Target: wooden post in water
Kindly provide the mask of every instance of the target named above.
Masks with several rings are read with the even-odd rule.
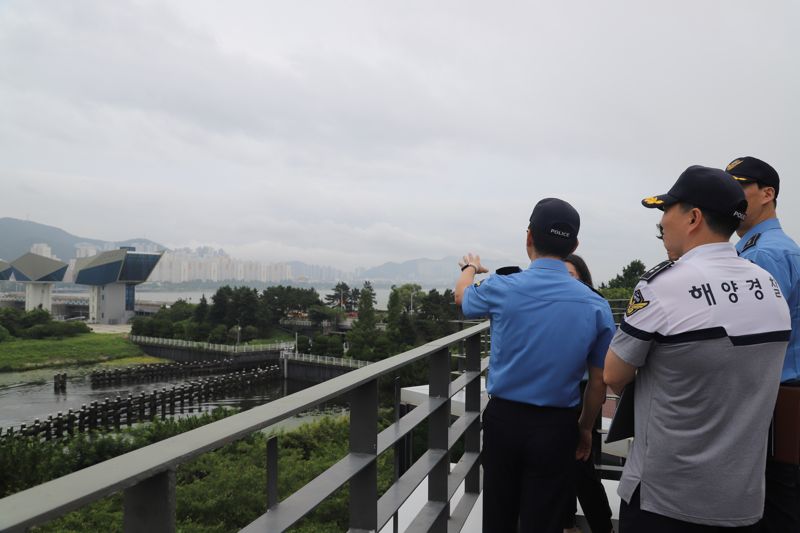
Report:
[[[115,430],[119,431],[121,423],[120,422],[122,405],[121,404],[121,399],[119,395],[117,395],[114,402],[113,411],[114,426]]]
[[[133,420],[133,403],[134,403],[132,395],[129,393],[127,398],[125,407],[126,413],[126,423],[128,427],[132,426]]]

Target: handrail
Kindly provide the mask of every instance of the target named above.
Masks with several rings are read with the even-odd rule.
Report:
[[[0,531],[18,531],[54,518],[121,490],[125,490],[125,531],[154,530],[174,530],[175,510],[175,467],[197,457],[346,393],[351,393],[350,452],[345,458],[281,503],[271,506],[269,511],[245,529],[250,530],[269,524],[269,531],[286,529],[312,510],[317,503],[313,493],[349,483],[351,498],[350,513],[351,529],[379,529],[378,521],[395,512],[405,500],[407,490],[381,499],[378,517],[377,474],[378,439],[383,449],[402,438],[408,424],[405,416],[378,436],[376,430],[378,405],[377,380],[423,359],[429,359],[429,398],[444,400],[429,405],[423,417],[415,416],[418,424],[428,419],[429,449],[438,459],[427,466],[429,482],[429,503],[423,511],[426,517],[435,509],[430,531],[446,531],[449,519],[452,525],[462,524],[472,507],[463,505],[480,492],[479,464],[476,458],[480,451],[480,431],[479,414],[484,404],[480,394],[481,335],[489,329],[488,321],[397,355],[368,365],[296,393],[17,493],[0,500]],[[451,428],[449,423],[451,414],[450,345],[466,342],[468,379],[459,380],[459,385],[466,387],[465,416],[470,416],[468,428],[460,424]],[[460,468],[451,473],[449,467],[450,434],[464,433],[465,453]],[[466,497],[452,514],[448,513],[451,485],[465,481]]]
[[[320,364],[334,366],[339,366],[353,368],[361,368],[370,364],[369,361],[347,358],[339,358],[335,357],[310,354],[297,353],[286,351],[288,352],[282,352],[282,356],[290,360]]]
[[[176,339],[152,337],[136,335],[130,335],[129,340],[137,344],[153,346],[176,347],[210,351],[236,353],[242,353],[284,350],[294,348],[294,342],[282,342],[254,345],[241,344],[237,345],[229,345],[208,343]]]

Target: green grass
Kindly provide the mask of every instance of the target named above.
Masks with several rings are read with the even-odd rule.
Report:
[[[17,339],[0,343],[0,371],[17,371],[69,365],[97,363],[110,360],[145,356],[140,348],[124,338],[122,334],[102,334],[88,333],[65,339],[40,339],[25,340]]]
[[[166,363],[173,362],[168,359],[159,358],[146,355],[142,355],[140,356],[136,356],[126,357],[105,361],[99,364],[99,366],[113,368],[145,364]]]
[[[258,344],[267,344],[281,342],[294,342],[295,339],[294,334],[285,332],[279,331],[267,338],[260,338],[249,341],[245,344],[257,345]]]

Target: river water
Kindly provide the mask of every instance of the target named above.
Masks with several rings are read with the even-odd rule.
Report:
[[[83,404],[89,404],[94,401],[102,402],[107,398],[112,400],[118,395],[124,398],[129,394],[136,396],[141,392],[147,393],[180,384],[180,381],[156,381],[126,385],[111,385],[104,387],[92,387],[88,375],[96,366],[82,366],[56,369],[44,369],[21,372],[0,373],[0,427],[7,429],[10,425],[16,428],[23,423],[30,425],[36,418],[43,420],[49,415],[57,416],[58,412],[66,413],[68,409],[79,410]],[[313,383],[287,380],[277,377],[260,386],[255,387],[246,395],[242,394],[206,402],[184,410],[184,416],[211,410],[216,407],[231,407],[245,410],[271,401],[314,385]],[[343,412],[343,406],[335,404],[326,404],[317,410],[302,414],[280,426],[287,429],[326,414],[334,414]],[[68,377],[66,392],[55,392],[53,385],[53,376],[56,372],[67,373]]]

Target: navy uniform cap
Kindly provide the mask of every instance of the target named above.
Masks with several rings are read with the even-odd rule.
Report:
[[[534,208],[529,220],[535,242],[548,242],[560,247],[567,245],[576,246],[580,224],[580,216],[573,206],[563,200],[556,198],[546,198],[539,201]]]
[[[697,165],[687,167],[669,191],[665,194],[649,197],[642,200],[642,204],[646,207],[663,209],[669,206],[680,202],[688,204],[717,213],[730,216],[739,220],[744,220],[747,208],[747,203],[742,189],[733,177],[723,170]]]
[[[726,171],[734,177],[734,179],[743,184],[755,182],[775,188],[775,198],[778,195],[780,184],[779,176],[776,170],[769,164],[761,160],[751,156],[736,158],[727,165]]]

